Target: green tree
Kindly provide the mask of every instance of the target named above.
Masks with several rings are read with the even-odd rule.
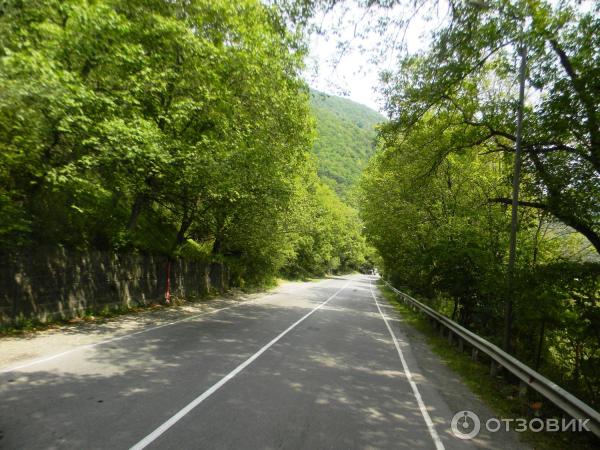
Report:
[[[600,139],[598,71],[600,50],[598,4],[587,11],[578,8],[575,3],[565,2],[553,6],[546,2],[500,0],[487,2],[481,7],[475,2],[458,2],[453,5],[450,24],[435,34],[431,51],[421,57],[411,56],[403,58],[399,72],[386,75],[388,107],[400,132],[407,133],[429,111],[450,111],[455,113],[456,125],[463,125],[465,139],[446,149],[451,152],[489,142],[493,143],[493,151],[512,154],[515,140],[516,94],[506,95],[515,84],[513,64],[518,46],[523,45],[527,48],[529,98],[524,121],[524,136],[525,170],[529,177],[531,201],[526,200],[520,205],[545,210],[562,222],[580,232],[600,253],[600,168],[598,156]],[[490,199],[500,203],[509,202],[506,197]]]
[[[292,31],[277,9],[255,0],[232,2],[225,0],[164,1],[160,0],[33,1],[10,0],[0,6],[0,183],[0,246],[47,245],[149,252],[225,261],[242,283],[260,283],[271,278],[296,255],[302,231],[318,238],[314,229],[298,227],[295,220],[308,224],[317,218],[320,202],[320,191],[307,191],[303,180],[316,180],[315,168],[309,157],[314,125],[309,108],[309,92],[300,78],[305,50],[299,28]],[[362,256],[349,244],[357,240],[358,219],[343,214],[344,226],[328,225],[327,245],[315,247],[328,269],[355,267]],[[333,208],[344,207],[331,193],[335,206],[321,205],[331,216]],[[335,235],[348,232],[349,239]]]

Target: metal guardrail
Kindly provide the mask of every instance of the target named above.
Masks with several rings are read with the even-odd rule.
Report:
[[[559,386],[524,364],[495,345],[484,339],[431,308],[390,285],[387,281],[383,280],[386,284],[390,288],[403,299],[405,303],[424,313],[449,330],[448,339],[452,341],[453,335],[467,343],[477,352],[487,355],[492,361],[492,365],[497,364],[519,378],[524,384],[537,392],[575,419],[588,420],[586,426],[595,436],[600,437],[600,413]],[[494,366],[491,371],[495,371]]]

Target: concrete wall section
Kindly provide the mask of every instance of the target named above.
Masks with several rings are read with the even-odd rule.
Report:
[[[170,273],[170,289],[172,298],[191,298],[205,295],[212,291],[222,292],[229,288],[228,270],[224,265],[179,259],[171,261],[170,268],[167,258],[162,256],[117,254],[97,251],[80,252],[61,249],[31,250],[14,254],[0,254],[0,325],[16,324],[25,320],[45,321],[58,318],[68,318],[83,314],[87,311],[97,311],[107,307],[112,308],[138,306],[163,301],[167,286],[167,273]]]

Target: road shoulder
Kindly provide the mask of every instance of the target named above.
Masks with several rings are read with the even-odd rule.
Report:
[[[212,299],[195,302],[187,302],[169,307],[150,308],[98,320],[77,322],[70,324],[58,324],[45,329],[0,337],[0,372],[43,358],[72,350],[78,347],[98,345],[99,343],[143,332],[209,314],[290,290],[313,282],[283,281],[276,287],[260,292],[250,294],[235,290]]]
[[[475,394],[469,388],[459,374],[452,370],[431,348],[427,342],[427,337],[409,323],[378,289],[378,297],[398,339],[402,344],[402,350],[420,390],[437,429],[446,443],[449,440],[458,441],[451,433],[450,423],[453,415],[460,411],[472,411],[484,420],[488,418],[500,417]],[[477,437],[469,442],[477,448],[486,449],[504,449],[508,448],[518,450],[532,448],[522,442],[516,432],[502,432],[490,433],[483,426],[481,431]]]

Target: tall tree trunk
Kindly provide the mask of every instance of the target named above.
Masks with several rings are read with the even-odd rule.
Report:
[[[541,363],[541,355],[543,350],[543,346],[545,330],[545,320],[542,320],[540,328],[538,344],[536,349],[535,362],[535,370],[538,371]]]
[[[215,240],[213,244],[212,253],[213,255],[217,255],[221,252],[223,240],[222,237],[225,220],[225,217],[219,214],[218,214],[216,218],[217,221],[215,235]]]
[[[222,241],[219,233],[217,235],[213,244],[212,250],[212,254],[215,255],[219,254],[221,250],[222,245]]]
[[[190,227],[192,223],[191,217],[184,216],[181,223],[177,233],[174,251],[182,245],[183,245],[186,239],[186,234]]]
[[[137,194],[133,203],[130,215],[127,226],[127,231],[130,233],[134,231],[137,225],[138,218],[143,210],[145,204],[147,199],[145,194]]]
[[[454,322],[456,320],[456,316],[458,311],[458,308],[459,300],[455,299],[454,301],[454,305],[452,314],[451,318]]]

